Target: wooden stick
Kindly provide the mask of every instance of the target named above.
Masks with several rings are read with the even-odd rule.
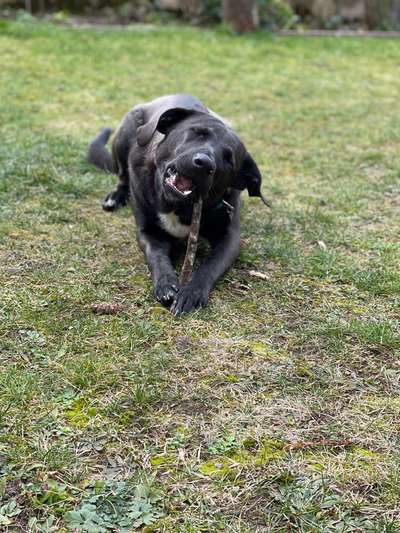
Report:
[[[202,207],[203,202],[201,197],[194,203],[191,223],[189,235],[188,237],[186,253],[180,276],[180,284],[183,285],[187,284],[191,276],[193,269],[197,248],[201,217]]]

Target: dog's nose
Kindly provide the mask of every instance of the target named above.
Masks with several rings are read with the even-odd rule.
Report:
[[[213,174],[215,171],[215,164],[213,161],[207,154],[203,153],[196,153],[193,157],[193,162],[194,166],[198,168],[203,170],[209,174]]]

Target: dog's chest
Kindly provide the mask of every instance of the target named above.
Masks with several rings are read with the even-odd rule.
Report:
[[[171,235],[178,238],[184,238],[188,236],[190,229],[189,225],[182,224],[179,217],[175,212],[172,211],[168,213],[159,213],[159,218],[162,226],[164,230],[165,230]]]

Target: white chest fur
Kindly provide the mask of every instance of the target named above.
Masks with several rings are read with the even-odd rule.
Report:
[[[185,225],[180,223],[179,218],[173,211],[169,213],[159,213],[159,217],[162,226],[167,232],[175,237],[180,238],[184,238],[188,236],[190,229],[190,225]]]

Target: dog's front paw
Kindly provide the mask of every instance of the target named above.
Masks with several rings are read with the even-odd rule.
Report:
[[[107,195],[102,204],[102,208],[106,211],[114,211],[127,204],[127,195],[125,191],[121,191],[117,189],[117,190],[112,192]]]
[[[171,308],[172,313],[176,316],[178,316],[182,314],[191,312],[199,308],[203,307],[207,304],[209,296],[209,291],[202,287],[194,287],[189,284],[187,286],[181,287],[175,298]]]
[[[164,277],[157,282],[154,290],[156,299],[164,306],[170,306],[177,294],[179,290],[179,282],[177,276],[172,275]]]

